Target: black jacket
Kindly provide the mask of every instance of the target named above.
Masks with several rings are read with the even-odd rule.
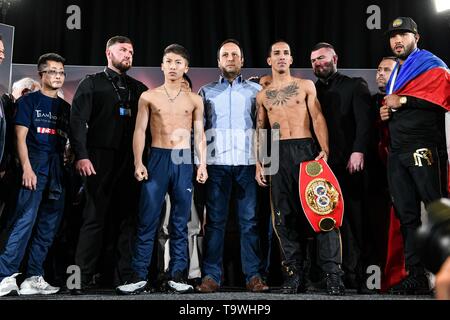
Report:
[[[390,147],[392,152],[411,152],[417,149],[427,147],[436,147],[442,150],[446,150],[445,123],[445,109],[428,101],[414,97],[408,96],[406,104],[396,110],[396,112],[392,112],[388,122],[390,134]]]
[[[143,83],[127,75],[121,76],[116,73],[112,70],[107,68],[102,72],[93,75],[89,75],[81,81],[77,89],[72,103],[70,124],[71,132],[70,140],[77,160],[89,158],[88,149],[93,148],[113,149],[118,151],[131,146],[138,108],[138,103],[140,96],[147,88]],[[131,116],[120,116],[120,108],[124,105],[131,110]],[[124,87],[117,93],[114,87],[112,81],[116,84],[116,88]]]
[[[327,123],[329,138],[329,150],[330,148],[329,161],[330,165],[346,165],[352,152],[358,152],[367,153],[370,140],[370,134],[373,122],[371,110],[371,95],[366,81],[362,78],[352,78],[336,72],[324,83],[318,80],[316,83],[317,95],[318,99],[321,104],[323,113]]]

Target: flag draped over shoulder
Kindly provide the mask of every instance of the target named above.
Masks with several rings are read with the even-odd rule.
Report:
[[[414,97],[425,100],[442,107],[450,112],[450,76],[449,69],[443,61],[431,53],[425,50],[415,49],[408,57],[401,67],[395,79],[395,75],[399,67],[399,63],[396,64],[387,85],[389,92],[394,94]],[[400,282],[406,275],[402,236],[400,230],[400,223],[392,207],[390,214],[391,218],[390,221],[388,247],[384,275],[382,279],[381,291],[386,292],[393,285]],[[448,187],[450,192],[450,170]],[[391,81],[395,81],[392,90],[391,88]],[[446,141],[448,145],[450,141]]]
[[[450,112],[450,74],[449,69],[445,63],[438,57],[426,50],[422,50],[417,48],[410,54],[401,67],[395,80],[392,92],[398,95],[402,95],[411,96],[431,102],[442,107]],[[398,61],[392,73],[386,88],[391,88],[391,82],[393,81],[394,75],[399,67]]]

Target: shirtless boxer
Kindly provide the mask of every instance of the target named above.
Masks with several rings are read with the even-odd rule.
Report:
[[[328,134],[326,122],[322,114],[320,104],[317,99],[315,87],[312,81],[292,77],[290,73],[290,67],[293,61],[289,44],[281,40],[271,45],[270,56],[266,59],[272,70],[272,82],[256,96],[258,109],[257,123],[258,137],[261,133],[259,129],[265,128],[268,121],[273,131],[278,129],[279,135],[279,171],[271,177],[271,190],[274,228],[281,247],[282,263],[282,268],[284,279],[281,289],[281,293],[297,293],[306,291],[303,274],[303,258],[300,246],[300,239],[306,235],[302,232],[311,233],[311,229],[303,213],[299,196],[299,166],[301,162],[322,159],[327,160],[328,154]],[[334,229],[328,232],[317,233],[318,253],[318,261],[327,276],[327,292],[332,295],[343,295],[345,290],[341,277],[343,273],[340,267],[341,261],[340,238],[338,229]],[[263,163],[259,158],[256,167],[256,180],[260,186],[267,186]],[[319,151],[312,137],[310,118],[321,150]]]
[[[155,236],[159,225],[160,214],[166,192],[169,193],[172,206],[169,224],[170,230],[170,250],[171,256],[168,272],[172,280],[168,281],[168,290],[180,293],[193,292],[193,286],[186,284],[188,264],[188,233],[187,226],[190,214],[193,187],[190,142],[192,124],[194,124],[194,142],[200,162],[198,166],[196,179],[200,183],[205,183],[208,176],[205,163],[206,149],[206,142],[203,126],[203,103],[200,96],[182,88],[183,74],[188,71],[189,56],[186,49],[177,44],[172,44],[165,49],[161,68],[164,73],[165,81],[163,85],[143,93],[140,99],[136,125],[133,140],[133,148],[135,163],[135,176],[138,181],[143,181],[140,208],[138,232],[132,264],[135,274],[131,283],[116,288],[119,294],[136,294],[144,291],[147,283],[148,268],[151,260]],[[144,149],[146,130],[149,121],[152,140],[149,156],[148,165],[144,166],[142,158]]]

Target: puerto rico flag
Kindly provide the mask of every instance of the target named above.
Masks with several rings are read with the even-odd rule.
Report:
[[[450,109],[450,76],[449,69],[443,61],[428,51],[416,48],[408,57],[398,72],[399,67],[399,63],[396,64],[387,85],[388,93],[391,94],[410,96],[425,100],[440,106],[449,111]]]

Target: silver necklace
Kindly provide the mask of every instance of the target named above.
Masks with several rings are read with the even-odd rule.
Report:
[[[180,95],[181,91],[181,85],[179,90],[175,97],[171,98],[165,86],[163,85],[166,95],[168,99],[171,103],[175,103],[174,102],[179,95]]]

